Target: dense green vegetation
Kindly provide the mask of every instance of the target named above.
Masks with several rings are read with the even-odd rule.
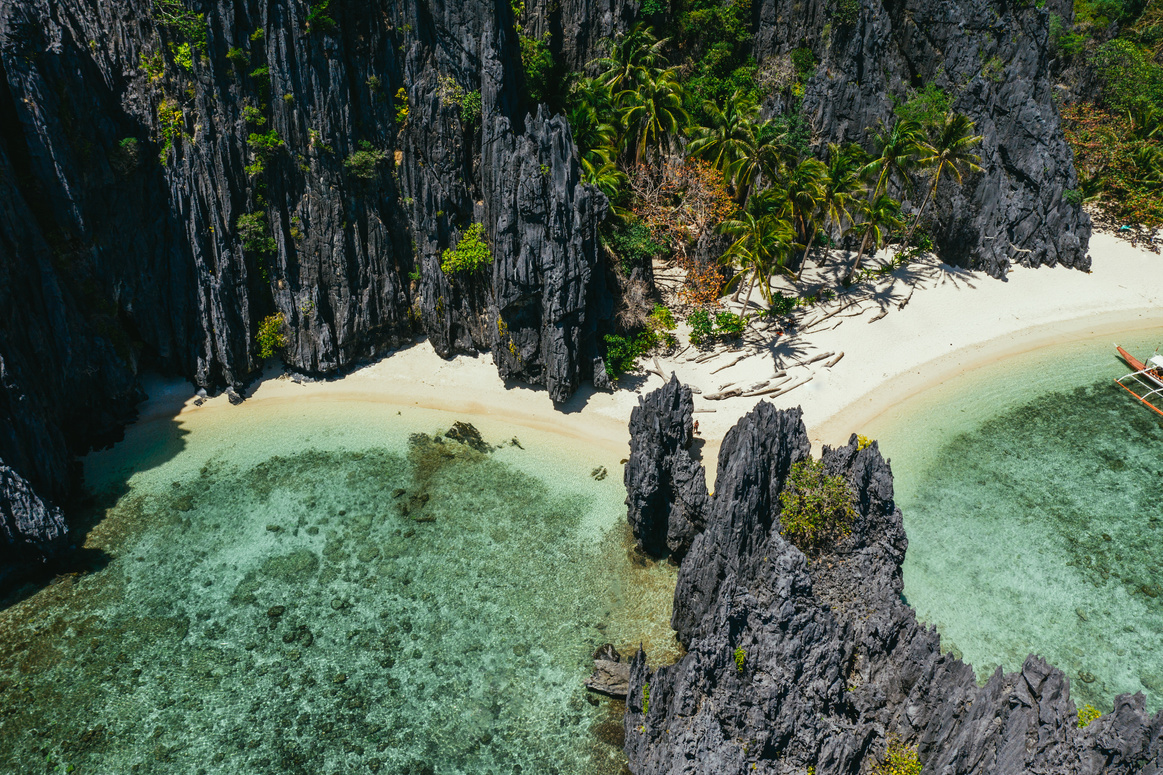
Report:
[[[1140,223],[1152,226],[1163,223],[1163,4],[1128,0],[1077,0],[1073,25],[1054,15],[1051,19],[1051,39],[1054,52],[1067,63],[1089,65],[1098,79],[1100,90],[1097,102],[1069,105],[1062,109],[1067,140],[1074,150],[1080,189],[1065,194],[1069,202],[1094,201],[1109,217],[1121,223]],[[1108,37],[1113,24],[1118,33],[1112,38]]]
[[[803,551],[843,538],[849,534],[856,515],[851,490],[843,476],[826,474],[822,462],[809,457],[793,465],[784,488],[780,494],[781,509],[780,513],[781,533]]]
[[[761,74],[746,54],[751,36],[749,0],[721,4],[699,0],[675,0],[663,39],[643,23],[607,43],[603,55],[567,79],[568,93],[540,95],[563,104],[578,148],[584,179],[607,195],[611,215],[603,227],[602,241],[625,276],[656,258],[676,259],[687,271],[687,284],[679,298],[693,308],[688,318],[694,342],[741,334],[746,324],[745,309],[712,320],[724,289],[745,304],[755,288],[769,305],[774,303],[770,280],[778,272],[798,281],[813,250],[850,237],[860,245],[844,284],[864,278],[859,266],[869,250],[878,251],[893,234],[907,242],[924,237],[917,230],[943,179],[959,182],[978,169],[974,148],[981,140],[968,118],[950,112],[951,98],[933,84],[911,94],[896,106],[894,122],[875,135],[873,155],[856,145],[812,147],[808,126],[797,110],[766,121],[758,116],[760,99],[778,90],[793,107],[819,64],[810,48],[798,48]],[[687,251],[716,233],[730,238],[717,268],[691,259]],[[892,186],[911,188],[917,179],[927,179],[918,210],[906,221],[890,192]],[[643,340],[632,330],[615,337],[616,363],[629,362]],[[525,71],[533,90],[530,62]]]
[[[492,256],[488,246],[484,226],[480,223],[473,223],[466,229],[455,247],[444,251],[441,262],[441,268],[444,273],[449,275],[461,272],[473,272],[492,261]]]
[[[265,318],[260,322],[256,337],[259,347],[258,358],[263,359],[272,357],[276,352],[286,346],[286,322],[282,312]]]
[[[368,141],[359,141],[357,149],[345,159],[344,165],[350,175],[358,179],[367,181],[376,179],[378,165],[386,159],[388,154],[375,148]]]

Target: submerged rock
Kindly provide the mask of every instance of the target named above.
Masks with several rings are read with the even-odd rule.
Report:
[[[593,656],[594,670],[591,676],[585,682],[586,687],[592,691],[619,699],[625,699],[628,693],[630,676],[630,664],[621,662],[621,656],[611,644],[606,644],[597,650]]]
[[[780,535],[779,496],[792,463],[808,457],[810,447],[799,409],[779,410],[764,402],[734,426],[721,447],[715,495],[709,501],[704,529],[695,537],[679,569],[672,623],[687,652],[676,664],[650,670],[641,650],[631,662],[625,731],[630,768],[637,774],[866,773],[885,753],[890,738],[915,748],[926,772],[971,775],[991,773],[1158,773],[1163,762],[1163,712],[1148,717],[1142,695],[1117,697],[1114,711],[1081,728],[1064,673],[1032,655],[1017,674],[997,671],[979,688],[972,668],[951,654],[942,654],[939,634],[917,622],[914,612],[901,599],[901,567],[907,546],[901,513],[894,503],[892,472],[874,444],[859,450],[855,434],[846,446],[822,451],[825,472],[843,476],[852,488],[857,514],[851,533],[810,558]],[[629,501],[658,497],[655,478],[627,476]],[[674,428],[676,411],[667,425],[639,422],[632,426],[639,447],[656,444],[662,427]],[[644,398],[643,406],[669,406],[677,394],[673,383]]]

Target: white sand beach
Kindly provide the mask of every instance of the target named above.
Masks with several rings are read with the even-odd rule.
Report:
[[[1111,235],[1096,233],[1091,241],[1092,273],[1060,268],[1015,268],[1002,280],[924,259],[812,309],[795,334],[780,336],[764,328],[749,331],[742,341],[708,350],[686,347],[687,330],[680,325],[677,354],[658,358],[658,368],[703,391],[695,397],[696,418],[706,445],[702,456],[712,466],[719,442],[730,427],[760,400],[771,400],[779,406],[802,406],[814,443],[841,443],[891,405],[976,366],[1061,341],[1158,327],[1163,345],[1163,257],[1135,247]],[[645,371],[624,376],[614,393],[595,392],[587,383],[565,406],[555,407],[543,389],[520,385],[506,386],[497,374],[489,353],[443,360],[422,342],[336,380],[299,385],[273,371],[250,391],[247,401],[283,403],[325,399],[382,402],[475,415],[550,432],[624,453],[628,450],[627,421],[640,395],[663,384],[659,375]],[[154,383],[142,419],[165,415],[229,411],[228,399],[220,395],[196,407],[189,384]],[[804,285],[828,283],[826,270],[813,275],[810,267]],[[751,394],[711,401],[707,396],[735,389]]]

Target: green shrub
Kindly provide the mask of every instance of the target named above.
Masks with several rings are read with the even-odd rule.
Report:
[[[1119,111],[1129,111],[1142,104],[1157,105],[1163,104],[1163,68],[1152,59],[1149,53],[1127,39],[1114,39],[1100,46],[1091,62],[1103,83],[1103,97],[1108,106]]]
[[[777,315],[786,315],[793,311],[797,305],[797,299],[794,297],[785,297],[781,292],[777,292],[773,295],[770,310],[770,314]]]
[[[817,64],[817,60],[811,49],[805,47],[801,47],[792,51],[791,55],[791,59],[798,76],[801,80],[811,75],[814,71]]]
[[[687,318],[687,322],[691,329],[689,339],[692,344],[698,345],[708,341],[713,338],[714,332],[714,326],[709,313],[705,308],[698,308],[691,313]]]
[[[522,34],[520,38],[521,61],[530,98],[535,102],[542,102],[549,94],[550,78],[554,65],[552,54],[549,47],[551,33],[547,32],[540,38],[536,38]]]
[[[843,26],[848,26],[854,24],[858,19],[861,6],[860,0],[836,0],[835,11],[834,9],[833,17],[837,23]]]
[[[324,32],[328,31],[336,27],[334,19],[327,13],[331,0],[313,0],[310,4],[310,8],[307,16],[305,25],[308,32],[313,32],[317,31]]]
[[[721,311],[716,313],[715,318],[715,329],[717,334],[729,338],[738,338],[744,332],[746,325],[746,318],[740,316],[734,313],[727,311]]]
[[[738,674],[739,673],[743,673],[744,669],[746,656],[743,647],[737,647],[734,652],[734,659]]]
[[[636,365],[638,358],[648,352],[654,345],[654,339],[650,332],[644,331],[633,337],[626,337],[618,335],[606,335],[607,352],[605,359],[605,366],[607,374],[611,379],[615,380],[622,374],[633,369]]]
[[[649,705],[649,684],[644,682],[642,696],[643,697],[642,704],[642,709],[644,715],[648,713]]]
[[[259,348],[258,356],[262,359],[270,358],[279,350],[286,346],[285,318],[281,312],[265,318],[260,322],[256,337]]]
[[[647,321],[647,327],[654,340],[654,344],[664,344],[668,347],[675,347],[679,342],[672,332],[677,327],[672,311],[664,305],[656,304]]]
[[[356,178],[363,180],[372,180],[376,178],[378,165],[388,157],[386,152],[375,148],[368,141],[359,141],[359,149],[348,156],[344,161],[344,165],[349,174]]]
[[[232,47],[228,49],[226,56],[227,60],[231,62],[240,68],[245,67],[249,65],[249,58],[247,54],[243,49],[236,47]]]
[[[408,98],[406,90],[402,87],[398,89],[395,95],[396,108],[395,112],[397,128],[403,126],[407,119],[409,113]]]
[[[479,122],[482,112],[482,100],[480,90],[465,93],[460,104],[460,116],[463,123],[467,125],[474,125]]]
[[[935,127],[942,123],[951,106],[951,100],[948,94],[930,80],[922,90],[910,90],[908,99],[894,108],[894,114],[898,119],[916,121],[926,127]]]
[[[803,551],[821,545],[827,541],[841,538],[849,534],[856,515],[852,493],[843,475],[826,475],[822,462],[809,457],[793,465],[780,497],[782,509],[780,515],[781,533]]]
[[[189,43],[176,44],[178,45],[170,44],[171,55],[173,56],[175,63],[187,71],[192,71],[192,66],[193,56],[191,46]]]
[[[264,211],[240,215],[237,220],[236,228],[245,252],[256,256],[274,252],[278,246],[269,232]]]
[[[168,27],[189,40],[195,46],[204,48],[206,41],[206,26],[204,14],[196,14],[186,8],[181,0],[153,0],[152,7],[152,16],[158,24]]]
[[[1102,715],[1100,711],[1092,705],[1086,704],[1077,711],[1078,719],[1077,724],[1079,728],[1083,728],[1087,726]]]
[[[245,105],[242,110],[242,115],[245,121],[256,126],[262,126],[266,124],[267,119],[262,110],[251,105]]]
[[[273,153],[284,145],[276,130],[272,129],[264,133],[251,133],[248,137],[248,145],[257,157],[267,160]]]
[[[613,225],[608,238],[609,245],[618,256],[623,274],[630,274],[635,267],[648,266],[655,256],[661,255],[666,249],[664,245],[654,239],[651,229],[644,224],[636,223],[627,226]]]
[[[922,766],[919,761],[916,748],[905,746],[899,739],[891,738],[886,749],[885,760],[877,764],[871,771],[871,775],[919,775],[922,771]]]
[[[455,248],[447,249],[442,253],[441,268],[444,273],[449,275],[459,272],[472,272],[492,262],[492,256],[488,245],[484,227],[481,223],[473,223],[465,230]]]
[[[1005,79],[1005,64],[1000,57],[994,56],[983,65],[982,72],[983,77],[995,83],[1002,83]]]

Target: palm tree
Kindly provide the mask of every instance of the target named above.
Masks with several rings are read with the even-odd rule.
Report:
[[[880,194],[875,200],[865,205],[864,214],[865,219],[860,227],[863,231],[863,237],[852,268],[842,281],[843,286],[849,285],[861,267],[864,251],[871,237],[873,244],[873,254],[882,247],[887,236],[891,231],[903,225],[903,221],[900,217],[900,203],[886,194]]]
[[[742,272],[730,281],[737,284],[733,301],[738,299],[743,273],[747,273],[749,278],[739,315],[745,310],[753,287],[759,282],[763,298],[771,304],[770,276],[773,271],[780,270],[788,272],[787,265],[792,252],[796,246],[794,242],[795,233],[790,221],[773,214],[756,217],[750,213],[742,212],[737,219],[725,221],[718,227],[721,232],[736,238],[721,258],[721,262],[735,264]]]
[[[917,160],[918,166],[934,169],[933,183],[929,189],[905,238],[904,244],[908,245],[911,238],[938,186],[942,174],[946,169],[959,185],[963,182],[963,174],[982,171],[978,164],[981,157],[970,150],[982,141],[982,136],[973,135],[974,124],[966,115],[950,113],[946,116],[933,141],[924,147],[928,153]]]
[[[784,211],[797,226],[806,243],[796,280],[800,279],[817,231],[817,221],[825,195],[825,185],[827,181],[827,167],[817,159],[809,157],[801,161],[791,172],[787,180]]]
[[[596,164],[589,159],[582,157],[581,164],[583,181],[597,188],[605,194],[609,202],[612,214],[619,219],[624,219],[630,213],[620,205],[625,186],[628,181],[627,175],[619,169],[613,161],[606,161]]]
[[[612,90],[617,91],[635,88],[653,70],[665,61],[662,51],[668,39],[657,40],[650,28],[642,22],[634,25],[630,31],[610,41],[607,55],[590,63],[602,69],[598,79]]]
[[[901,119],[897,121],[891,130],[877,135],[875,141],[880,150],[879,156],[867,164],[862,171],[867,178],[876,177],[876,183],[870,194],[870,201],[874,201],[883,191],[894,176],[900,176],[907,185],[911,185],[907,173],[916,166],[916,160],[921,154],[924,140],[921,126],[917,121]]]
[[[858,176],[865,153],[859,146],[852,144],[842,147],[833,143],[829,143],[829,161],[822,205],[825,223],[829,222],[842,233],[844,221],[852,221],[850,209],[857,201],[857,195],[864,189]]]
[[[772,183],[780,178],[786,160],[791,153],[786,141],[788,134],[785,126],[770,120],[754,124],[753,141],[743,149],[743,155],[735,162],[734,175],[738,202],[745,205],[752,186],[761,179]]]
[[[726,102],[722,108],[712,101],[705,101],[704,110],[710,118],[710,126],[696,126],[691,129],[692,141],[687,149],[688,156],[705,160],[728,177],[733,178],[734,168],[756,142],[754,118],[758,112],[758,104],[741,90],[737,90]]]
[[[647,73],[635,89],[625,89],[617,95],[617,100],[622,106],[622,121],[627,130],[628,150],[632,148],[635,163],[643,163],[649,149],[660,155],[672,149],[674,137],[680,134],[689,124],[689,116],[682,106],[683,91],[675,67],[653,73]]]

